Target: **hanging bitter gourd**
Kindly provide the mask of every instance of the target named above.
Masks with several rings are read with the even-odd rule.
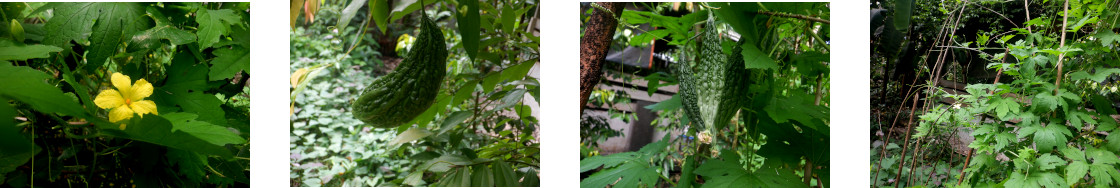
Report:
[[[716,30],[716,25],[713,21],[709,21],[706,28],[697,42],[696,62],[694,68],[685,63],[681,63],[677,66],[680,91],[679,93],[686,113],[693,122],[703,127],[710,126],[716,130],[722,129],[730,120],[738,110],[745,97],[743,93],[746,88],[746,77],[748,73],[744,66],[741,42],[732,50],[732,55],[724,54],[722,50],[722,40]]]
[[[376,79],[366,87],[360,96],[350,105],[354,117],[374,127],[381,128],[389,128],[396,127],[413,119],[425,111],[433,104],[438,93],[446,70],[446,60],[448,53],[442,31],[438,29],[436,25],[428,16],[422,14],[420,31],[411,49],[398,67],[392,72]]]

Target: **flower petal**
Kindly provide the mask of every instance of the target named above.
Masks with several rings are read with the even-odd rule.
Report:
[[[110,111],[109,116],[110,122],[118,122],[118,121],[130,119],[132,117],[134,112],[128,107],[128,106],[125,105],[118,107]]]
[[[131,93],[132,101],[138,101],[142,100],[147,97],[148,97],[153,93],[154,89],[152,85],[144,79],[139,79],[131,88],[133,92]]]
[[[132,102],[129,106],[134,112],[140,115],[142,118],[144,114],[146,114],[150,113],[158,115],[157,108],[154,102],[149,100],[139,100],[141,101],[136,101]]]
[[[108,109],[120,106],[124,104],[124,99],[118,91],[111,89],[107,89],[101,91],[96,97],[94,103],[99,107],[103,109]]]
[[[113,73],[111,77],[111,81],[114,87],[116,87],[123,99],[130,99],[133,94],[132,93],[131,85],[131,81],[129,76],[118,73]]]

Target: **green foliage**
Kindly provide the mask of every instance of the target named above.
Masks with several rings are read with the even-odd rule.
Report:
[[[594,139],[612,135],[607,132],[593,133],[595,127],[581,127],[592,136],[583,136],[582,156],[592,156],[581,160],[581,171],[588,176],[581,181],[581,187],[753,187],[791,187],[828,186],[829,94],[828,24],[807,19],[771,15],[779,13],[828,20],[827,3],[662,3],[633,3],[648,10],[626,10],[621,13],[619,27],[623,37],[617,37],[614,44],[645,46],[651,41],[664,42],[679,48],[668,53],[671,72],[657,72],[661,67],[651,67],[652,73],[642,78],[649,83],[643,88],[629,88],[645,90],[652,96],[661,87],[678,85],[678,93],[667,99],[644,107],[657,113],[658,117],[651,122],[661,131],[674,133],[636,151],[597,156]],[[591,97],[624,97],[620,101],[630,101],[629,96],[606,94],[626,92],[594,90]],[[658,29],[645,31],[643,23]],[[588,100],[591,105],[600,105],[598,100]]]
[[[652,187],[657,184],[661,168],[656,163],[652,164],[650,163],[660,156],[668,145],[669,136],[665,136],[661,141],[655,142],[642,147],[638,152],[628,152],[620,153],[604,156],[596,156],[584,159],[580,161],[580,172],[585,172],[601,168],[603,169],[595,173],[581,182],[581,187],[604,187],[611,185],[618,187]]]
[[[3,26],[18,27],[22,34],[0,35],[0,81],[23,83],[0,85],[0,118],[0,134],[10,146],[0,149],[0,184],[22,187],[28,185],[44,187],[78,186],[194,187],[247,186],[249,169],[248,63],[248,3],[2,3]],[[131,77],[130,84],[143,78],[155,90],[147,99],[155,103],[156,110],[152,113],[114,122],[108,118],[110,111],[93,102],[104,91],[117,88],[110,82],[110,75],[119,73]],[[211,50],[199,48],[198,37],[205,31],[198,10],[219,10],[234,18],[205,27],[247,26],[226,32],[227,38],[212,40],[224,48]],[[222,77],[208,75],[210,65],[222,61],[223,49],[237,49],[244,56],[239,69],[226,71]]]
[[[453,28],[464,28],[449,18],[470,7],[455,1],[425,1],[426,7],[415,1],[392,2],[396,7],[385,7],[386,1],[370,0],[351,15],[356,1],[329,1],[324,1],[312,24],[293,28],[291,48],[292,93],[291,186],[539,186],[540,145],[535,132],[539,124],[532,111],[539,100],[539,80],[526,74],[538,63],[539,39],[525,31],[529,28],[528,19],[516,23],[515,33],[493,28],[499,24],[497,14],[479,14],[479,47],[473,59],[464,45],[467,35]],[[433,89],[422,91],[432,94],[430,106],[409,105],[419,111],[412,117],[395,117],[403,120],[388,129],[375,128],[358,119],[350,109],[352,103],[357,103],[362,92],[368,89],[403,90],[399,88],[374,88],[368,85],[376,79],[389,79],[390,75],[412,68],[390,53],[394,46],[383,46],[378,43],[385,39],[396,45],[402,34],[417,36],[412,51],[404,55],[424,56],[427,66],[436,66],[436,57],[425,53],[419,48],[436,48],[424,40],[439,35],[446,58],[438,57],[442,79],[433,79]],[[497,12],[494,7],[510,6],[525,13],[536,8],[536,2],[478,2],[478,11]],[[430,15],[430,21],[423,21],[420,14]],[[416,28],[422,22],[427,22],[421,30]],[[433,76],[431,69],[424,76]],[[377,29],[366,25],[377,24]]]
[[[920,117],[917,128],[919,138],[906,143],[922,157],[908,156],[902,158],[917,164],[945,165],[949,166],[964,165],[963,173],[949,176],[949,182],[962,182],[962,187],[988,186],[1025,187],[1110,187],[1118,185],[1114,170],[1120,166],[1111,161],[1119,161],[1110,149],[1113,135],[1104,133],[1115,130],[1115,108],[1112,104],[1118,96],[1111,88],[1120,69],[1116,69],[1114,30],[1118,13],[1110,10],[1118,5],[1113,1],[1069,1],[1068,12],[1064,10],[1066,1],[1042,1],[1029,3],[985,2],[986,11],[959,11],[961,7],[970,7],[976,4],[957,2],[926,3],[915,2],[915,23],[961,19],[950,24],[927,28],[923,25],[912,25],[907,43],[926,46],[928,41],[918,40],[944,31],[980,29],[976,34],[952,35],[950,41],[975,41],[981,46],[946,49],[946,54],[976,53],[992,72],[1001,72],[999,78],[984,78],[976,73],[968,73],[968,78],[953,81],[966,83],[966,93],[937,91],[952,88],[942,83],[927,83],[914,89],[932,91],[925,100],[954,99],[947,105],[913,106]],[[890,186],[896,184],[907,186],[956,186],[925,180],[927,173],[896,164],[876,166],[875,160],[889,160],[899,156],[900,152],[888,150],[883,155],[873,149],[873,173],[884,173],[897,182],[889,182],[881,175],[872,186]],[[989,14],[1018,14],[1029,10],[1030,19],[1017,20],[997,17],[989,18]],[[914,58],[925,61],[949,57],[931,54]],[[966,153],[972,154],[970,165],[958,160]],[[935,150],[952,147],[957,153],[943,154]],[[978,26],[965,24],[989,22],[991,20],[1003,20],[989,25]],[[915,71],[939,71],[932,67],[917,67]],[[881,171],[901,168],[903,174]],[[944,69],[957,75],[961,70]],[[896,137],[889,142],[902,142],[902,138]],[[995,43],[985,42],[992,38],[999,38]],[[960,148],[960,144],[967,144],[969,148]],[[1067,28],[1050,29],[1061,25]],[[951,66],[947,60],[944,66]],[[885,126],[880,130],[889,131]]]
[[[719,159],[708,160],[696,170],[697,174],[704,176],[707,181],[703,187],[735,187],[739,186],[754,187],[806,187],[806,185],[802,184],[798,176],[790,169],[772,165],[765,165],[761,168],[753,172],[748,171],[740,166],[738,154],[728,150],[720,151],[721,155]]]

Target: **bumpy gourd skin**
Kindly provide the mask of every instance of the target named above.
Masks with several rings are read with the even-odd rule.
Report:
[[[741,54],[742,48],[742,42],[735,46],[731,55],[723,54],[722,50],[721,39],[715,28],[714,22],[709,21],[705,30],[697,42],[697,58],[695,70],[686,63],[680,63],[677,68],[683,106],[686,113],[694,123],[702,127],[710,126],[716,130],[721,129],[727,124],[737,111],[744,98],[747,71]]]
[[[396,127],[413,119],[425,111],[433,104],[438,93],[446,70],[446,60],[448,53],[442,31],[437,28],[436,24],[423,14],[421,22],[420,32],[413,46],[399,66],[392,72],[376,79],[366,87],[360,96],[352,103],[351,107],[354,117],[374,127],[381,128],[389,128]]]

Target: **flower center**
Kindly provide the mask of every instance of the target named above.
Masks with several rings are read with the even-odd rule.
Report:
[[[126,106],[127,105],[131,105],[131,99],[125,99]]]

